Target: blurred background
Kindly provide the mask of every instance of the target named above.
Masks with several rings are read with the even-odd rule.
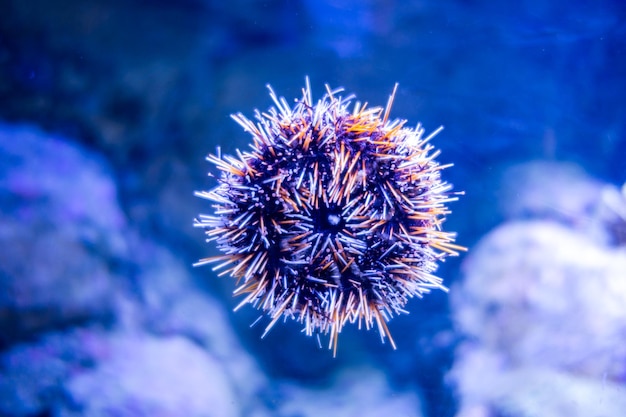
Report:
[[[620,0],[581,1],[391,0],[232,0],[225,2],[206,0],[0,0],[0,416],[280,416],[553,417],[623,416],[626,405],[626,189],[626,37],[626,5]],[[438,271],[451,293],[436,292],[408,304],[409,315],[394,318],[389,325],[399,349],[381,344],[378,333],[344,329],[336,359],[292,322],[277,326],[262,340],[263,323],[250,327],[259,314],[249,306],[234,314],[233,281],[191,263],[216,251],[192,225],[195,216],[212,208],[192,193],[214,187],[205,156],[220,146],[224,154],[247,148],[250,138],[228,115],[240,111],[249,116],[272,105],[265,84],[290,101],[298,97],[309,75],[314,99],[322,96],[327,83],[374,105],[384,106],[396,82],[400,84],[391,116],[422,123],[427,131],[446,126],[433,142],[442,152],[439,162],[455,164],[442,175],[466,194],[455,204],[445,225],[470,252],[447,260]]]

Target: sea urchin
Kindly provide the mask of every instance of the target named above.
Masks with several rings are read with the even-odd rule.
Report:
[[[330,334],[329,348],[336,352],[338,335],[346,323],[355,323],[368,329],[377,324],[383,343],[386,336],[395,345],[386,324],[395,314],[402,313],[409,298],[422,295],[434,288],[445,290],[441,279],[433,275],[439,260],[464,248],[454,244],[454,234],[440,230],[448,210],[445,204],[458,199],[448,183],[441,180],[440,171],[450,165],[440,165],[434,160],[439,154],[429,142],[442,128],[425,137],[423,128],[418,124],[415,129],[405,127],[406,120],[388,120],[397,85],[384,108],[370,108],[358,102],[352,107],[353,95],[343,98],[327,86],[327,93],[314,104],[308,79],[301,99],[291,106],[268,86],[274,105],[267,113],[255,112],[256,124],[240,113],[232,116],[252,137],[251,151],[237,153],[237,157],[214,155],[206,157],[222,172],[217,188],[195,194],[213,202],[214,214],[198,216],[194,225],[204,229],[209,241],[215,241],[222,255],[200,260],[196,265],[215,263],[220,275],[229,274],[237,280],[236,296],[246,295],[237,308],[249,303],[271,316],[265,334],[281,317],[294,319],[303,324],[306,334]]]

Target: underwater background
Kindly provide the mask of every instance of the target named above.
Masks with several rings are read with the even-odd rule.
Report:
[[[195,0],[0,0],[0,416],[230,416],[593,417],[626,416],[626,185],[626,4],[621,1],[459,1]],[[205,157],[219,146],[225,155],[247,148],[251,137],[228,116],[239,111],[248,116],[272,106],[266,83],[290,102],[300,97],[308,75],[315,101],[330,88],[342,87],[373,106],[384,106],[395,84],[399,83],[391,116],[424,125],[427,133],[446,126],[431,142],[442,151],[439,162],[455,164],[441,173],[462,195],[444,225],[469,252],[447,259],[437,270],[450,292],[435,291],[406,305],[409,314],[393,318],[388,324],[398,349],[381,343],[377,330],[366,331],[347,326],[342,332],[336,357],[293,322],[279,323],[261,340],[265,324],[250,326],[260,313],[248,305],[234,314],[233,279],[191,264],[217,252],[192,221],[200,213],[211,211],[210,204],[192,194],[215,186]]]

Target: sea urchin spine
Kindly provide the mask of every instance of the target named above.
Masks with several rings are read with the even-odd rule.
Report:
[[[303,324],[307,335],[330,334],[329,348],[336,352],[338,335],[348,322],[369,329],[376,325],[383,341],[387,336],[395,349],[395,344],[386,324],[395,314],[403,313],[408,299],[444,287],[441,279],[433,275],[439,260],[465,248],[454,244],[455,234],[440,230],[448,211],[446,203],[456,200],[459,193],[451,193],[451,185],[441,180],[440,171],[451,165],[439,165],[435,159],[439,154],[429,142],[442,128],[425,137],[421,124],[414,129],[405,127],[406,120],[388,120],[397,85],[384,108],[370,108],[358,102],[351,108],[353,96],[343,98],[327,86],[327,94],[314,104],[308,79],[302,97],[292,108],[268,86],[274,105],[267,113],[255,112],[256,123],[239,113],[232,116],[252,137],[251,151],[237,153],[237,157],[213,155],[207,157],[221,172],[218,186],[210,191],[196,192],[197,196],[213,202],[214,214],[198,216],[194,225],[204,229],[209,241],[215,241],[222,255],[200,260],[196,265],[215,263],[221,275],[229,274],[237,280],[236,296],[245,296],[237,308],[249,303],[271,316],[265,334],[281,317],[294,319]]]

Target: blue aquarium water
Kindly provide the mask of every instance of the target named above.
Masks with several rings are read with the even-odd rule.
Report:
[[[60,416],[270,416],[553,417],[624,416],[626,403],[626,7],[621,1],[339,1],[80,0],[4,0],[0,20],[0,415],[12,417]]]

